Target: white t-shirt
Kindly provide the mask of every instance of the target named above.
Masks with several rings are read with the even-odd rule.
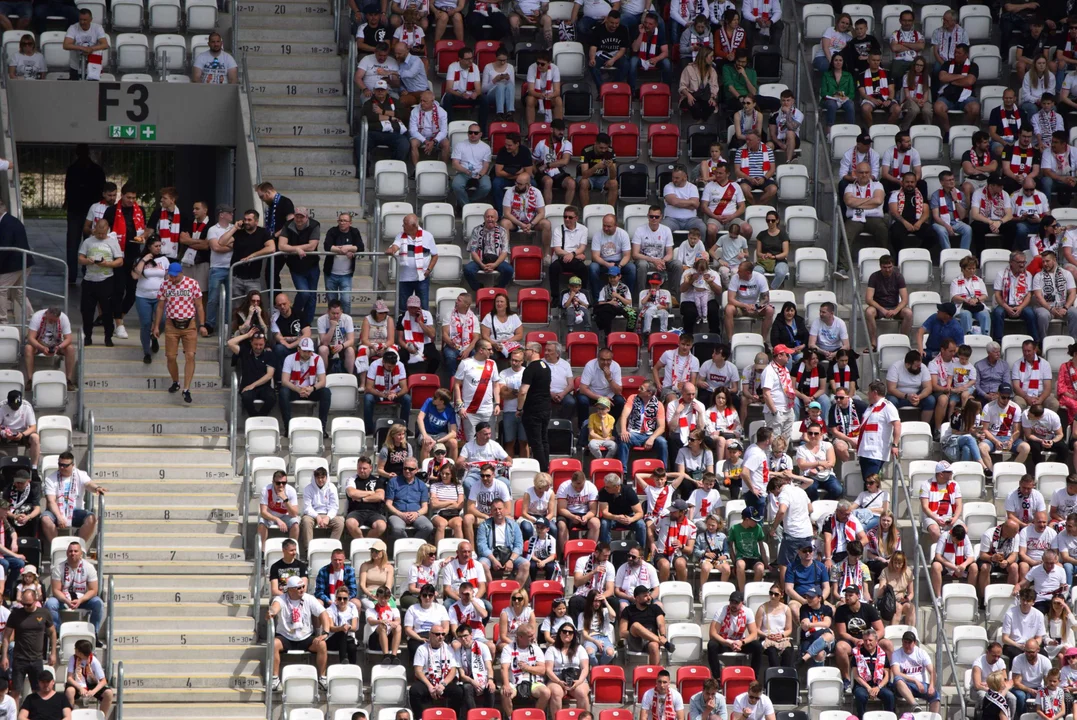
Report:
[[[484,372],[485,364],[472,358],[466,358],[460,362],[455,378],[461,385],[461,396],[465,406],[470,405]],[[493,391],[495,386],[494,380],[498,377],[495,365],[488,382],[481,402],[475,413],[486,418],[492,415],[495,400]],[[494,365],[493,361],[489,359],[490,364]]]
[[[1070,495],[1065,486],[1055,491],[1052,496],[1050,505],[1053,509],[1057,510],[1062,518],[1066,518],[1070,514],[1077,511],[1077,495]]]
[[[634,569],[627,561],[618,568],[615,578],[615,587],[632,596],[635,586],[642,585],[655,590],[660,584],[656,568],[650,563],[643,561]]]
[[[597,358],[588,361],[581,374],[581,385],[586,385],[597,395],[611,398],[614,394],[610,385],[601,369]],[[621,369],[617,361],[612,361],[610,367],[610,376],[614,383],[620,385],[622,381]]]
[[[709,390],[713,391],[720,387],[727,387],[735,390],[739,388],[741,378],[738,370],[732,362],[727,360],[722,367],[716,366],[713,360],[708,360],[699,368],[699,376]]]
[[[551,646],[546,650],[545,657],[545,661],[553,663],[553,670],[556,675],[565,667],[570,667],[581,668],[583,661],[587,659],[587,654],[582,645],[577,645],[575,654],[568,654]]]
[[[80,662],[73,653],[68,660],[66,674],[75,676],[77,685],[84,689],[95,686],[99,680],[105,677],[103,669],[100,662],[97,657],[92,657],[89,663]],[[4,716],[2,707],[0,709],[0,718],[6,717],[7,720],[14,720],[14,716]],[[76,665],[81,666],[81,676],[76,671]],[[5,700],[9,697],[5,695]]]
[[[262,494],[261,504],[265,504],[270,512],[279,517],[283,517],[287,515],[289,511],[289,505],[298,504],[298,497],[295,487],[289,484],[285,486],[285,498],[283,502],[277,499],[272,485],[267,485]]]
[[[1011,680],[1016,675],[1020,675],[1024,684],[1029,687],[1036,688],[1042,687],[1044,675],[1052,668],[1052,663],[1047,657],[1037,654],[1035,661],[1030,664],[1025,654],[1023,653],[1014,659],[1010,675]]]
[[[743,280],[738,273],[732,274],[729,280],[728,291],[739,302],[750,305],[756,303],[760,297],[769,293],[769,286],[765,276],[761,273],[753,272],[749,280]]]
[[[1000,670],[1004,671],[1007,669],[1005,659],[1001,656],[994,664],[989,664],[985,653],[978,658],[973,664],[973,669],[978,667],[981,671],[981,682],[986,682],[986,678],[992,673]]]
[[[86,257],[91,260],[98,260],[109,262],[123,257],[123,251],[120,247],[116,234],[110,232],[104,240],[100,240],[92,235],[83,240],[78,250],[78,254]],[[84,281],[99,282],[114,276],[115,269],[101,265],[94,264],[85,266],[85,274]]]
[[[16,432],[21,432],[36,424],[36,417],[33,409],[30,403],[24,400],[17,410],[13,410],[5,399],[0,405],[0,427]]]
[[[566,482],[562,484],[556,493],[557,500],[564,499],[567,501],[567,509],[571,512],[580,515],[586,514],[589,510],[590,503],[597,501],[598,493],[596,486],[588,479],[584,484],[582,490],[578,491],[574,488],[572,482]]]
[[[15,76],[19,78],[31,80],[39,79],[41,75],[47,73],[47,68],[44,55],[39,52],[35,52],[31,55],[26,55],[20,52],[9,59],[9,67],[15,67]]]
[[[444,642],[438,649],[431,648],[428,642],[416,649],[412,663],[413,667],[420,667],[425,675],[429,678],[435,678],[440,682],[449,673],[451,669],[459,667],[452,646]]]
[[[544,663],[544,655],[538,644],[533,642],[529,647],[523,648],[519,647],[513,642],[505,646],[500,657],[500,665],[510,667],[511,679],[514,686],[527,679],[534,683],[540,676],[523,672],[519,665],[520,661],[530,666]]]
[[[739,185],[731,181],[724,186],[715,181],[710,181],[704,187],[701,199],[702,203],[714,214],[721,216],[729,215],[736,211],[738,206],[746,201],[744,195]]]
[[[748,692],[744,692],[735,698],[731,714],[739,713],[743,714],[747,720],[764,720],[767,716],[775,714],[775,709],[770,699],[765,695],[761,695],[759,701],[754,705],[750,705],[750,696]]]
[[[783,387],[777,370],[771,362],[763,371],[760,381],[760,388],[770,390],[770,396],[775,409],[779,414],[789,409],[792,400],[786,393]]]
[[[210,268],[229,268],[231,264],[232,250],[223,252],[210,251]],[[211,241],[220,238],[229,230],[229,226],[222,226],[218,223],[209,228],[207,232],[207,240]]]
[[[59,319],[56,323],[49,323],[45,325],[45,331],[38,336],[38,341],[50,348],[61,343],[65,336],[72,333],[70,320],[66,313],[61,312]],[[44,309],[34,313],[29,322],[29,330],[36,332],[40,330],[46,313]]]
[[[1015,603],[1005,613],[1002,625],[1002,633],[1009,636],[1011,640],[1022,645],[1029,639],[1045,636],[1047,632],[1043,613],[1033,606],[1026,615],[1021,612],[1019,604]]]
[[[1058,307],[1064,307],[1066,302],[1066,294],[1071,290],[1077,289],[1077,285],[1072,275],[1068,270],[1060,269],[1065,283],[1065,293],[1060,293],[1060,297],[1045,297],[1048,303]],[[1044,288],[1044,272],[1040,272],[1033,275],[1032,288],[1034,292],[1038,290],[1043,292]]]
[[[551,177],[555,177],[563,172],[562,167],[550,168],[550,164],[556,162],[562,158],[565,153],[572,155],[573,151],[573,145],[567,138],[563,138],[559,144],[549,139],[542,139],[535,146],[532,152],[532,157],[536,164],[546,164],[545,173]]]
[[[331,344],[341,343],[345,340],[348,333],[355,333],[354,321],[351,315],[346,314],[342,314],[337,324],[335,336],[330,341]],[[317,329],[319,336],[324,336],[329,333],[331,320],[327,312],[318,318],[317,323]]]
[[[1022,388],[1029,397],[1037,397],[1043,392],[1044,384],[1052,380],[1052,368],[1048,362],[1038,356],[1033,362],[1027,362],[1022,358],[1014,363],[1011,370],[1011,382],[1013,386]]]
[[[1033,435],[1041,440],[1053,439],[1058,430],[1062,429],[1061,420],[1058,414],[1049,408],[1044,407],[1043,414],[1038,420],[1034,420],[1029,414],[1028,409],[1024,413],[1022,419],[1023,428],[1030,428]],[[1065,492],[1064,487],[1060,492]]]
[[[1026,499],[1019,494],[1019,489],[1015,489],[1009,493],[1004,503],[1004,512],[1013,512],[1021,522],[1031,523],[1036,513],[1047,510],[1045,501],[1041,493],[1034,488]],[[1020,541],[1020,546],[1025,546],[1025,536],[1023,532],[1019,535]]]
[[[533,486],[527,489],[524,509],[534,517],[546,517],[548,514],[549,505],[553,498],[553,489],[547,489],[540,498]]]
[[[312,595],[304,593],[299,601],[292,601],[286,594],[277,596],[273,599],[273,604],[280,607],[280,611],[276,618],[276,634],[293,641],[305,640],[314,633],[313,618],[320,617],[325,610],[320,601]]]
[[[1037,601],[1050,601],[1055,592],[1066,585],[1066,575],[1061,563],[1057,563],[1049,573],[1042,564],[1032,568],[1025,577],[1036,591],[1037,595]]]
[[[363,85],[368,89],[372,90],[377,80],[388,77],[375,72],[376,68],[386,69],[396,73],[399,69],[398,61],[390,54],[382,63],[378,61],[375,52],[361,58],[358,64],[358,68],[364,70]]]
[[[518,370],[514,371],[511,367],[502,370],[499,376],[502,387],[519,392],[524,370],[522,366]],[[518,397],[513,397],[502,402],[502,410],[505,414],[517,412],[518,404]]]
[[[861,457],[865,457],[878,460],[885,460],[889,457],[893,423],[901,421],[898,412],[892,403],[884,399],[874,406],[870,406],[864,415],[857,454]],[[876,425],[879,429],[875,430],[867,429],[872,425]]]
[[[786,484],[781,490],[777,499],[779,505],[787,504],[787,510],[782,526],[786,535],[799,538],[807,538],[814,536],[814,527],[811,521],[809,510],[810,501],[805,491],[801,488],[791,484]]]
[[[44,486],[44,493],[47,497],[51,496],[55,498],[60,509],[70,521],[74,509],[83,509],[85,485],[91,481],[89,475],[81,470],[73,467],[71,477],[65,478],[60,477],[59,470],[47,475]]]
[[[564,358],[559,358],[557,362],[553,363],[546,361],[551,373],[551,377],[550,392],[559,393],[571,388],[571,386],[574,381],[572,368],[570,363]]]
[[[517,314],[512,313],[503,321],[491,312],[484,317],[481,322],[482,326],[490,329],[491,340],[502,343],[506,341],[511,340],[517,329],[522,327],[522,322]]]
[[[435,626],[439,626],[443,624],[448,628],[449,617],[445,606],[435,599],[430,608],[424,608],[420,602],[409,607],[405,614],[403,623],[404,627],[412,628],[416,632],[422,634],[429,632]]]
[[[769,469],[766,452],[755,444],[751,444],[744,453],[742,469],[742,487],[746,491],[751,491],[760,497],[765,497],[769,476]]]
[[[420,280],[418,273],[418,260],[410,256],[406,249],[410,244],[422,248],[427,270],[433,257],[438,255],[437,245],[433,235],[420,229],[420,235],[413,241],[402,233],[394,240],[392,246],[400,250],[397,254],[399,275],[398,280],[402,282],[415,282]],[[428,271],[424,270],[424,279]]]
[[[222,50],[218,56],[214,56],[211,51],[205,50],[194,59],[192,66],[201,69],[202,73],[201,82],[205,84],[228,84],[227,74],[231,70],[237,68],[237,63],[230,53]]]
[[[894,363],[887,371],[886,378],[887,382],[893,382],[899,392],[906,394],[914,394],[919,393],[924,384],[928,383],[930,379],[929,371],[925,364],[921,362],[919,374],[910,373],[902,359]]]
[[[494,478],[491,486],[487,487],[482,481],[476,483],[472,486],[468,500],[475,503],[476,509],[483,513],[488,515],[490,512],[490,507],[495,499],[499,499],[507,503],[511,503],[512,499],[509,489],[504,483]]]
[[[675,711],[685,710],[682,695],[671,685],[667,691],[670,697],[660,696],[656,699],[656,693],[654,688],[648,689],[643,695],[640,707],[649,711],[657,705],[658,710],[650,720],[661,720],[664,716],[664,709],[668,701]]]
[[[699,360],[691,352],[687,357],[679,355],[677,348],[664,351],[658,363],[663,364],[663,387],[674,387],[675,382],[679,383],[691,379],[692,375],[698,373],[700,368]]]
[[[642,225],[635,230],[632,239],[632,245],[638,245],[642,254],[654,258],[664,258],[667,250],[673,248],[673,240],[672,231],[666,226],[660,224],[657,230],[652,231],[648,225]]]
[[[65,37],[73,40],[75,45],[81,47],[92,47],[98,44],[100,40],[106,38],[106,34],[102,26],[95,22],[91,22],[90,27],[84,31],[78,23],[72,24],[67,31]],[[85,57],[83,53],[74,51],[70,51],[70,59],[69,66],[73,69],[79,69],[80,65],[80,58]]]
[[[509,458],[507,454],[499,443],[491,439],[486,444],[481,446],[473,439],[466,443],[461,452],[462,456],[470,462],[499,460],[503,460]]]
[[[1057,532],[1049,524],[1041,533],[1031,524],[1021,530],[1019,537],[1019,546],[1029,558],[1036,562],[1041,561],[1044,551],[1052,547],[1053,542],[1057,536]]]
[[[996,436],[1008,437],[1014,433],[1013,425],[1021,422],[1023,412],[1018,405],[1011,400],[1005,407],[1000,407],[997,402],[990,402],[983,409],[983,421],[992,434]],[[1004,420],[1010,418],[1007,426],[1003,428]]]
[[[300,375],[299,380],[296,385],[300,387],[313,387],[317,382],[317,377],[325,375],[325,365],[320,356],[314,353],[305,361],[300,358],[298,352],[286,356],[282,366],[282,378],[288,379],[293,371],[298,371]],[[368,377],[375,377],[368,372]],[[375,370],[372,364],[370,371]],[[310,372],[311,365],[315,369]],[[377,363],[382,362],[379,358]]]
[[[591,246],[592,251],[597,252],[602,259],[608,262],[619,262],[625,253],[631,253],[631,241],[627,232],[621,228],[617,228],[613,235],[607,235],[600,231],[595,233],[592,239]]]
[[[473,143],[467,140],[458,142],[453,148],[451,159],[460,161],[462,166],[473,173],[481,172],[484,164],[491,162],[492,154],[490,146],[481,141]]]
[[[813,322],[808,335],[816,337],[816,345],[821,349],[828,352],[833,352],[841,348],[843,341],[848,340],[849,336],[847,326],[842,319],[835,316],[832,323],[828,327],[819,317]]]
[[[672,182],[666,184],[663,190],[663,197],[671,195],[683,200],[700,199],[699,189],[694,183],[686,182],[684,186],[678,187]],[[676,207],[666,203],[664,211],[665,216],[674,219],[689,219],[697,217],[697,211],[692,209]]]
[[[903,647],[899,646],[894,649],[890,665],[896,665],[904,675],[918,680],[926,685],[930,679],[929,669],[932,665],[930,656],[918,645],[913,648],[912,653],[906,653]]]
[[[873,180],[866,186],[861,186],[858,182],[854,182],[847,186],[844,194],[845,198],[853,197],[862,199],[874,197],[876,193],[885,190],[880,182]],[[875,217],[882,218],[884,214],[884,205],[871,208],[857,208],[847,207],[846,216],[854,221],[863,222],[867,218]]]

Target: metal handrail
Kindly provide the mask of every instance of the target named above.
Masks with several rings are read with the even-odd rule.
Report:
[[[79,331],[77,341],[77,356],[76,363],[77,381],[75,419],[80,425],[80,429],[88,433],[92,432],[93,423],[88,423],[85,414],[85,410],[83,396],[83,391],[85,379],[85,354],[84,333]]]
[[[68,269],[68,264],[64,259],[27,249],[16,247],[2,247],[0,253],[11,252],[20,253],[22,262],[20,282],[16,284],[0,286],[0,289],[9,290],[22,290],[23,304],[20,327],[21,337],[25,339],[29,319],[25,311],[26,307],[29,303],[29,293],[32,291],[46,297],[62,300],[62,311],[66,314],[68,310],[68,284],[63,281],[61,292],[55,292],[32,287],[27,284],[27,277],[29,270],[27,263],[29,258],[38,258],[45,262],[57,263],[62,265],[63,277],[66,281]]]
[[[247,59],[247,52],[244,51],[241,58],[241,64],[243,75],[243,86],[248,114],[248,136],[254,148],[254,166],[257,183],[262,183],[259,159],[260,150],[255,126],[253,104],[251,98],[252,94],[251,89],[251,84]],[[236,36],[233,32],[233,38]]]
[[[357,47],[355,42],[350,42],[349,47],[347,64],[344,81],[347,88],[347,99],[349,131],[354,127],[355,107],[355,84],[354,73],[357,66]],[[360,163],[366,164],[366,156],[365,151],[359,158]],[[367,125],[364,121],[363,125]]]
[[[360,208],[365,216],[366,210],[366,184],[368,172],[367,167],[367,161],[369,145],[369,129],[366,122],[361,122],[359,130],[359,141],[358,165]],[[350,106],[351,100],[348,101]]]
[[[238,18],[240,13],[238,7],[238,2],[233,2],[231,5],[232,16],[231,37],[231,53],[234,59],[237,55],[239,26],[240,24]]]
[[[234,370],[231,375],[231,380],[229,410],[229,435],[230,455],[231,461],[230,470],[234,475],[235,471],[237,448],[237,431],[239,399],[239,385],[237,375]]]
[[[260,616],[261,602],[261,597],[263,589],[264,577],[264,559],[263,555],[264,551],[263,545],[260,537],[256,537],[254,549],[254,572],[251,579],[252,603],[253,611],[256,622]],[[271,633],[268,637],[272,638]]]
[[[114,622],[115,607],[116,599],[114,577],[110,576],[107,584],[109,611],[106,620],[106,647],[108,655],[108,666],[112,674],[109,678],[110,683],[115,681],[114,665],[112,661],[114,652],[113,642]]]
[[[272,674],[273,666],[273,654],[275,631],[275,624],[273,618],[267,619],[267,636],[266,651],[264,661],[264,669],[266,716],[267,720],[272,720],[273,706]]]
[[[241,488],[240,507],[240,520],[241,526],[242,546],[245,552],[247,549],[248,525],[248,518],[250,507],[250,495],[251,491],[250,486],[251,481],[250,460],[250,456],[249,452],[245,452],[243,474],[243,480]]]
[[[96,546],[97,550],[96,567],[98,573],[98,577],[104,577],[103,571],[104,563],[104,534],[106,522],[106,503],[104,495],[97,495],[97,511]]]
[[[913,535],[913,544],[915,548],[914,599],[919,597],[917,587],[922,571],[925,579],[924,584],[928,589],[935,618],[936,637],[934,665],[940,673],[937,683],[941,685],[941,671],[944,652],[955,683],[960,688],[957,694],[961,707],[961,717],[966,717],[966,703],[961,683],[962,676],[958,673],[956,659],[945,630],[942,606],[927,575],[930,567],[921,546],[919,525],[913,514],[912,496],[899,461],[895,460],[889,463],[893,470],[893,482],[895,493],[899,487],[904,498]]]
[[[123,661],[120,661],[117,666],[116,676],[117,680],[115,720],[123,720],[124,677],[125,674]]]

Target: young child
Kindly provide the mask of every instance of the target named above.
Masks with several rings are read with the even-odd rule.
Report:
[[[706,583],[711,572],[718,572],[722,581],[728,581],[732,571],[729,559],[724,520],[719,514],[707,515],[703,522],[703,530],[697,533],[693,556],[700,563],[700,583]]]
[[[31,564],[23,566],[15,592],[16,600],[11,607],[22,607],[22,604],[16,599],[21,598],[24,589],[32,588],[36,590],[39,606],[43,595],[43,590],[39,582],[36,566]]]
[[[1060,685],[1060,669],[1052,668],[1046,674],[1044,678],[1044,685],[1038,692],[1036,711],[1037,715],[1044,720],[1060,720],[1066,715],[1065,694]]]
[[[1071,647],[1066,649],[1063,656],[1062,665],[1060,672],[1060,682],[1064,691],[1066,706],[1071,708],[1071,713],[1077,713],[1077,647]]]
[[[727,162],[722,153],[722,147],[720,143],[716,141],[710,145],[710,158],[701,162],[697,182],[701,190],[708,183],[714,180],[714,170],[720,165],[725,165]]]
[[[858,367],[851,363],[850,351],[843,348],[837,350],[831,370],[830,387],[831,395],[840,387],[844,388],[850,396],[855,396],[858,378]]]
[[[970,346],[963,344],[957,349],[957,362],[953,368],[953,375],[952,388],[953,392],[960,392],[960,401],[955,400],[954,395],[951,393],[950,408],[951,413],[957,407],[962,407],[972,395],[975,390],[978,379],[978,374],[971,360],[972,350]]]
[[[689,506],[688,517],[695,522],[698,531],[702,532],[705,527],[705,523],[709,516],[716,512],[723,504],[720,493],[715,487],[717,479],[715,473],[707,471],[700,478],[700,485],[692,493],[687,502]]]
[[[658,319],[660,327],[660,332],[666,332],[668,328],[669,311],[672,306],[672,298],[669,291],[661,288],[663,281],[661,273],[653,272],[647,276],[648,289],[641,294],[638,314],[642,319],[640,329],[645,340],[652,330],[653,322]]]
[[[611,332],[613,319],[618,315],[626,317],[628,331],[634,331],[636,323],[636,311],[633,306],[631,290],[622,280],[621,268],[615,265],[608,270],[607,284],[601,287],[594,311],[595,321],[598,327],[607,335]]]
[[[694,227],[689,229],[687,242],[683,242],[674,249],[674,261],[684,268],[691,268],[698,258],[708,258],[708,251],[702,240],[701,230]],[[679,288],[681,283],[681,274],[671,275],[669,284]]]
[[[564,311],[565,320],[570,332],[575,331],[590,331],[591,327],[589,308],[589,301],[586,295],[582,290],[582,280],[577,275],[569,278],[568,291],[563,294],[561,301],[561,306]]]
[[[1063,116],[1055,110],[1055,96],[1048,92],[1042,95],[1040,99],[1040,111],[1033,115],[1031,120],[1034,136],[1034,144],[1041,153],[1050,152],[1052,134],[1056,131],[1065,131]]]
[[[802,435],[804,434],[811,425],[817,425],[822,427],[825,433],[827,428],[825,420],[822,415],[822,408],[820,403],[814,401],[808,404],[807,415],[802,421],[799,429]]]
[[[610,412],[611,406],[610,400],[605,397],[599,397],[595,404],[595,411],[590,414],[588,421],[588,447],[593,457],[599,459],[614,457],[617,452],[617,442],[612,435],[616,421]]]
[[[728,544],[734,563],[737,586],[744,589],[748,571],[752,571],[752,580],[761,581],[764,577],[767,565],[767,549],[764,531],[760,524],[762,518],[755,507],[749,507],[743,512],[741,522],[729,530]]]
[[[65,691],[68,704],[73,707],[77,699],[86,695],[100,701],[99,709],[107,718],[112,704],[113,692],[108,686],[104,671],[99,661],[93,654],[94,646],[89,640],[80,640],[75,643],[74,654],[68,661]]]
[[[680,476],[671,481],[663,467],[656,467],[650,476],[650,484],[645,484],[646,510],[644,520],[649,539],[649,545],[653,545],[656,537],[656,530],[658,522],[669,515],[670,508],[676,496],[676,492],[682,480]]]
[[[418,57],[426,62],[425,32],[420,23],[420,15],[417,9],[408,7],[403,14],[403,23],[395,31],[393,37],[395,41],[402,42],[408,47],[410,54]]]
[[[722,467],[723,479],[724,486],[728,489],[731,499],[739,499],[741,484],[741,475],[743,463],[743,447],[739,441],[734,440],[726,445],[726,458]]]
[[[544,517],[537,517],[533,523],[536,534],[529,542],[528,553],[531,568],[530,572],[531,580],[536,580],[540,575],[544,575],[547,581],[553,581],[562,576],[560,567],[557,561],[557,544],[555,539],[549,535],[549,521]]]
[[[568,615],[568,606],[566,598],[558,598],[552,602],[550,614],[540,623],[538,641],[544,643],[549,646],[553,645],[558,633],[559,628],[566,623],[575,626],[572,620]]]
[[[714,267],[716,261],[722,287],[728,287],[730,278],[732,274],[743,260],[748,257],[748,246],[745,237],[741,232],[750,232],[750,228],[746,231],[744,227],[748,223],[733,223],[729,228],[729,233],[719,239],[715,246],[711,248],[712,261],[710,266]]]
[[[770,128],[776,154],[779,149],[785,152],[785,163],[792,163],[795,151],[800,145],[799,131],[804,119],[804,115],[795,105],[795,97],[792,91],[787,89],[781,92],[780,97],[781,106],[778,112],[772,114],[770,118]]]

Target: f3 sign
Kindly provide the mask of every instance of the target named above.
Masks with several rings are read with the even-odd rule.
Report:
[[[98,122],[108,122],[120,120],[119,113],[124,113],[126,121],[137,123],[144,121],[149,115],[148,99],[149,93],[147,85],[139,83],[121,83],[102,82],[98,84]],[[110,114],[110,108],[115,108]]]

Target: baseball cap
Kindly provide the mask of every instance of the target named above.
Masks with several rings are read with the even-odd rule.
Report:
[[[374,89],[377,90],[388,90],[388,85],[387,81],[383,80],[379,80],[375,82]]]
[[[549,522],[547,518],[543,517],[537,517],[533,523],[537,527],[549,528]]]
[[[860,590],[857,586],[853,585],[848,585],[843,589],[842,594],[855,594],[860,595]]]
[[[781,344],[774,347],[774,351],[775,355],[780,354],[792,354],[792,350],[787,345]]]
[[[806,598],[816,597],[820,596],[820,592],[813,587],[810,587],[805,590],[801,591],[801,595]]]
[[[671,504],[671,509],[683,512],[688,510],[688,506],[687,502],[682,499],[677,499]]]
[[[1013,396],[1013,390],[1011,385],[1007,383],[1004,383],[999,385],[998,392],[999,395],[1004,395]]]
[[[387,305],[384,300],[379,299],[374,302],[373,307],[373,311],[379,313],[387,313],[388,309]]]
[[[46,663],[40,671],[41,674],[48,675],[51,679],[55,680],[55,671],[53,667],[47,664]]]
[[[302,579],[297,576],[292,576],[287,579],[286,584],[286,588],[289,589],[298,588],[302,587]]]
[[[727,443],[727,449],[731,449],[744,450],[742,445],[738,440],[734,440]]]
[[[363,6],[363,12],[366,14],[381,14],[381,6],[375,3],[371,3]]]
[[[304,338],[300,340],[299,347],[300,350],[313,352],[315,349],[312,339],[308,338]]]
[[[179,262],[172,262],[169,266],[168,271],[168,275],[172,277],[176,277],[182,272],[183,268],[182,264]]]
[[[938,311],[945,313],[952,316],[956,315],[957,309],[955,303],[949,302],[945,302],[936,305]]]
[[[577,276],[573,276],[568,280],[568,285],[571,286],[575,285],[578,286],[582,286],[582,279]]]
[[[305,207],[301,206],[295,208],[293,214],[296,216],[309,217],[309,210]]]
[[[611,402],[609,398],[603,397],[599,397],[596,401],[596,405],[602,406],[607,408],[611,408]]]
[[[421,307],[421,301],[419,297],[415,295],[411,295],[407,300],[406,305],[408,308],[415,307]]]
[[[1064,653],[1064,657],[1070,657],[1077,656],[1077,647],[1068,647]]]
[[[742,591],[736,590],[730,594],[729,599],[729,603],[744,603],[744,595]]]
[[[943,473],[952,472],[951,466],[949,462],[945,460],[941,460],[936,463],[935,468],[935,473]]]
[[[618,265],[614,265],[608,269],[608,275],[613,276],[617,276],[621,275],[621,267]]]
[[[657,285],[661,285],[663,281],[661,274],[657,272],[652,272],[647,275],[647,280],[648,284]]]
[[[742,519],[748,519],[753,521],[758,522],[761,518],[760,514],[757,508],[751,507],[746,507],[742,514]]]
[[[816,401],[813,401],[809,403],[808,408],[811,409],[822,409],[822,407],[820,403]]]
[[[872,144],[872,140],[871,136],[867,133],[862,133],[856,138],[856,142],[860,144]]]
[[[433,453],[436,454],[440,452],[443,453],[447,453],[447,447],[442,443],[437,443],[433,449]]]
[[[645,593],[650,592],[650,588],[645,585],[637,585],[634,590],[634,596],[638,596]]]

